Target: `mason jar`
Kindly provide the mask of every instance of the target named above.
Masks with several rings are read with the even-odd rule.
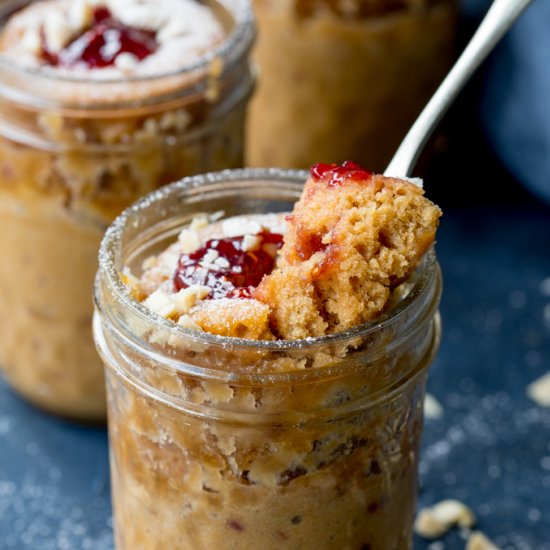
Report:
[[[214,0],[208,4],[219,17],[225,32],[221,41],[177,70],[145,77],[123,77],[91,81],[84,76],[25,68],[2,53],[2,31],[0,31],[0,216],[3,222],[0,237],[0,326],[0,367],[13,388],[32,402],[49,411],[69,417],[90,420],[106,418],[103,368],[95,350],[91,330],[93,306],[90,292],[97,269],[97,252],[104,230],[123,209],[148,191],[184,176],[210,170],[242,166],[245,113],[253,83],[248,54],[254,37],[254,24],[248,0]],[[26,6],[29,2],[5,1],[0,8],[2,30],[14,9]]]
[[[219,336],[187,329],[155,314],[133,298],[125,285],[123,272],[140,276],[143,260],[162,251],[197,214],[223,211],[225,216],[291,211],[307,176],[306,172],[247,169],[186,178],[145,197],[117,218],[102,241],[95,293],[94,335],[106,367],[107,379],[112,491],[116,545],[118,550],[143,548],[220,549],[278,549],[282,547],[317,550],[340,548],[382,550],[411,548],[417,486],[417,469],[427,371],[439,344],[440,271],[433,250],[427,253],[410,279],[395,291],[391,308],[373,322],[327,336],[302,340],[259,341]]]
[[[340,164],[349,158],[376,172],[383,171],[406,132],[450,67],[453,55],[456,20],[456,0],[253,0],[259,32],[253,56],[261,77],[251,105],[248,122],[247,161],[250,166],[276,166],[284,168],[307,168],[320,160]]]

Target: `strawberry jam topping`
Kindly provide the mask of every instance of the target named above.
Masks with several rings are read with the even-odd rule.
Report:
[[[324,181],[331,187],[338,187],[342,185],[347,181],[362,181],[369,180],[373,175],[373,173],[363,168],[358,164],[351,161],[346,161],[341,165],[320,163],[313,166],[310,171],[312,178],[317,181]]]
[[[49,65],[66,67],[85,66],[89,68],[102,68],[112,66],[120,53],[131,53],[140,61],[155,52],[157,48],[156,33],[148,30],[127,26],[114,18],[107,7],[98,7],[94,11],[92,26],[82,34],[74,39],[62,50],[58,53],[54,53],[48,50],[43,40],[42,57]]]
[[[258,239],[257,244],[253,250],[244,250],[244,236],[208,240],[201,248],[190,253],[185,253],[180,256],[174,279],[175,290],[179,291],[192,285],[202,285],[210,287],[212,291],[207,298],[250,298],[264,276],[274,270],[276,251],[281,248],[283,241],[282,235],[265,231],[255,235]]]

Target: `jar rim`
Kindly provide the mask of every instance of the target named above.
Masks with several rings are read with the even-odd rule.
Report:
[[[286,170],[274,168],[246,168],[228,170],[187,177],[147,194],[125,210],[118,216],[107,230],[101,244],[99,254],[99,267],[95,290],[95,303],[99,312],[104,311],[98,293],[99,280],[105,281],[116,302],[128,309],[141,321],[151,322],[168,333],[202,343],[234,350],[250,350],[278,352],[307,351],[317,347],[332,344],[341,344],[358,337],[365,337],[375,332],[389,328],[409,313],[419,297],[425,294],[437,272],[437,260],[433,248],[426,253],[417,269],[418,276],[407,294],[396,305],[373,320],[346,330],[319,337],[283,340],[257,340],[217,335],[185,328],[153,312],[129,294],[128,288],[122,280],[117,264],[120,253],[123,232],[141,212],[145,211],[158,201],[167,199],[174,195],[188,192],[194,189],[222,183],[254,182],[305,183],[309,172],[302,170]]]
[[[255,37],[255,17],[250,0],[234,0],[228,4],[226,0],[217,0],[223,7],[229,11],[234,21],[234,26],[221,42],[214,47],[203,52],[198,57],[174,70],[152,74],[96,79],[91,79],[81,75],[58,74],[42,70],[42,67],[26,67],[7,57],[0,52],[0,95],[4,95],[2,87],[15,87],[12,77],[41,79],[48,84],[55,83],[73,85],[92,85],[96,88],[104,88],[105,94],[109,94],[109,86],[122,85],[135,85],[152,83],[166,79],[180,78],[184,76],[202,72],[208,73],[208,68],[215,59],[221,59],[231,63],[224,65],[224,71],[231,66],[233,61],[242,57],[242,53],[248,51],[252,44]],[[12,0],[0,6],[0,21],[14,13],[14,4],[19,9],[24,7],[34,0]],[[7,96],[27,100],[20,102],[29,104],[38,103],[39,96],[18,91],[21,93],[6,93]],[[100,104],[104,106],[113,102],[108,100]]]

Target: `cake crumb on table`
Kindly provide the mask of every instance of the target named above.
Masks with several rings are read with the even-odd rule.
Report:
[[[457,526],[467,528],[472,528],[475,524],[475,517],[471,509],[460,501],[452,499],[447,499],[440,502],[431,507],[421,509],[417,516],[414,526],[414,531],[423,538],[432,539],[439,538],[448,532],[452,527]]]
[[[444,409],[438,400],[431,394],[427,393],[424,399],[424,415],[426,419],[438,419],[442,417],[444,413]]]
[[[475,530],[470,536],[468,540],[466,545],[465,550],[500,550],[500,548],[496,545],[487,537],[481,532]]]
[[[550,371],[544,375],[533,382],[527,386],[527,395],[536,403],[540,406],[545,407],[550,407]]]

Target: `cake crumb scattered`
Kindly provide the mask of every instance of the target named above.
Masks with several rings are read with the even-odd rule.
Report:
[[[527,395],[538,405],[542,407],[550,407],[550,372],[547,373],[527,386]]]
[[[443,407],[437,399],[431,394],[427,393],[424,399],[424,415],[426,419],[438,419],[442,417],[444,413]]]
[[[416,533],[424,538],[431,539],[439,538],[449,531],[452,527],[457,526],[465,528],[472,528],[475,524],[475,516],[469,507],[457,500],[452,499],[448,499],[440,502],[431,507],[420,510],[415,521],[414,530]]]
[[[465,550],[500,550],[500,548],[496,545],[487,537],[480,531],[476,531],[471,533],[466,545]]]

